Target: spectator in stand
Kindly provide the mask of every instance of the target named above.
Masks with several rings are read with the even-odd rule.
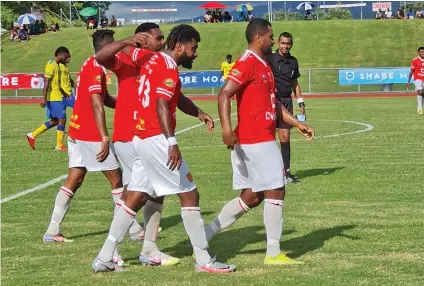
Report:
[[[223,21],[226,22],[230,22],[232,21],[232,17],[228,11],[226,11],[224,12]]]
[[[50,30],[55,33],[56,31],[57,33],[57,28],[55,24],[52,22],[50,26]]]
[[[11,42],[16,41],[18,41],[19,37],[18,36],[18,30],[15,28],[13,28],[10,32],[10,40]]]
[[[23,25],[23,28],[19,30],[18,35],[19,42],[20,41],[28,41],[29,39],[27,31],[26,25]]]
[[[43,20],[41,20],[40,23],[40,32],[42,33],[46,33],[47,31],[47,26]]]
[[[212,16],[210,11],[207,11],[204,17],[204,22],[207,23],[211,23],[212,21]]]
[[[221,11],[218,11],[217,16],[218,22],[223,22],[223,16]]]
[[[117,21],[114,15],[112,15],[110,22],[110,27],[116,27],[117,23]]]
[[[247,18],[248,23],[249,22],[253,20],[254,18],[254,16],[252,12],[250,11],[248,11]]]
[[[393,19],[393,16],[391,11],[390,8],[388,8],[385,14],[385,18],[388,19]]]
[[[87,29],[93,29],[95,28],[95,24],[96,20],[92,17],[90,17],[87,22]]]
[[[377,12],[376,10],[376,17],[374,18],[378,19],[381,19],[382,17],[381,10],[380,8]]]
[[[397,19],[403,19],[405,18],[405,14],[403,9],[401,8],[399,8],[397,12]]]
[[[36,20],[34,23],[34,25],[35,35],[39,35],[40,33],[40,24],[39,20]]]
[[[411,7],[407,14],[407,18],[410,19],[414,19],[414,16],[415,14],[412,8]]]
[[[423,18],[424,16],[424,12],[423,14],[424,8],[421,8],[421,11],[419,8],[416,13],[416,18]]]

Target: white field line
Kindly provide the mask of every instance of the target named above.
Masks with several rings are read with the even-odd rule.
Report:
[[[334,120],[332,121],[336,122],[340,122],[359,125],[366,127],[365,129],[349,132],[333,134],[321,136],[315,136],[313,140],[337,137],[349,135],[366,132],[371,131],[375,127],[371,125],[370,124],[352,121]],[[222,147],[226,145],[220,144],[218,145],[208,145],[188,146],[184,146],[179,149],[205,148],[216,147]],[[289,141],[302,141],[307,139],[292,139]]]
[[[63,175],[46,182],[29,189],[19,192],[18,193],[2,199],[0,200],[0,204],[5,203],[18,198],[32,193],[46,188],[59,182],[67,178],[67,174]],[[176,135],[187,132],[191,130],[199,127],[204,125],[204,123],[200,123],[198,124],[197,124],[175,132]],[[219,121],[219,117],[213,120],[215,121]],[[236,113],[232,114],[233,115]]]

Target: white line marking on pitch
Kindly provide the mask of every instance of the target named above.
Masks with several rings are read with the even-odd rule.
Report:
[[[366,132],[370,131],[374,129],[374,126],[370,125],[370,124],[352,121],[334,120],[327,120],[329,121],[340,122],[353,124],[360,125],[366,127],[366,129],[363,129],[355,131],[343,133],[334,134],[322,136],[317,136],[312,140],[320,139],[331,138],[349,135]],[[182,149],[200,148],[217,147],[222,147],[226,145],[220,144],[218,145],[208,145],[188,146],[184,146],[179,149]],[[290,141],[302,141],[306,139],[304,139],[293,139]]]
[[[0,204],[13,200],[31,193],[38,191],[55,184],[67,178],[67,174],[60,176],[44,183],[36,186],[30,189],[28,189],[13,195],[0,200]],[[181,134],[204,125],[204,123],[200,123],[195,125],[194,125],[178,131],[174,133],[176,134]],[[215,118],[217,119],[214,119],[214,122],[219,121],[219,118]],[[232,114],[233,115],[237,113]]]

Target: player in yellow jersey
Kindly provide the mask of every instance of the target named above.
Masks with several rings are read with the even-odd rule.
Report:
[[[72,79],[70,73],[69,69],[67,65],[70,61],[70,56],[66,64],[59,64],[60,69],[61,73],[61,87],[63,91],[64,96],[63,99],[64,104],[68,107],[74,107],[75,99],[74,93],[73,90],[75,88],[75,84]]]
[[[226,61],[221,64],[221,71],[220,78],[222,77],[224,78],[224,82],[227,78],[227,77],[229,74],[235,63],[236,62],[232,62],[232,56],[231,54],[227,54],[226,59]],[[233,100],[235,96],[234,96],[230,98],[231,102],[231,106],[232,104],[232,100]]]
[[[226,57],[226,61],[221,64],[221,70],[220,79],[223,75],[223,77],[225,81],[235,63],[233,62],[232,61],[232,56],[233,55],[229,54]]]
[[[55,56],[46,64],[44,76],[45,78],[43,92],[43,98],[40,105],[43,109],[45,107],[49,110],[50,120],[46,122],[32,132],[27,134],[27,138],[30,145],[35,150],[35,141],[36,137],[45,131],[57,125],[57,137],[55,150],[64,151],[68,150],[63,144],[64,132],[66,121],[66,106],[63,101],[63,96],[71,96],[71,89],[65,90],[61,85],[61,75],[60,64],[65,64],[69,61],[70,53],[66,47],[59,47],[55,52]]]

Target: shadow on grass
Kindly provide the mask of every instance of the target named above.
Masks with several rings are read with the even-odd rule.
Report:
[[[170,216],[163,218],[162,218],[160,226],[163,228],[162,232],[166,231],[167,228],[170,228],[180,223],[182,224],[182,219],[180,214],[176,215]],[[88,233],[80,234],[70,237],[67,238],[70,239],[75,239],[83,237],[95,236],[100,235],[107,234],[109,231],[109,229],[101,231]],[[205,216],[210,215],[215,213],[211,211],[204,211],[206,212],[202,212],[202,216]],[[139,223],[141,224],[144,222],[140,221]]]
[[[338,170],[344,169],[346,167],[337,167],[335,168],[322,168],[306,170],[301,170],[294,173],[294,174],[298,180],[305,178],[318,176],[323,175],[328,175],[332,174]]]
[[[212,257],[217,253],[217,259],[220,261],[225,261],[235,257],[242,249],[251,244],[261,242],[266,243],[266,236],[264,232],[264,226],[251,226],[238,229],[234,229],[221,232],[209,242],[209,251]],[[160,250],[170,255],[180,258],[191,256],[193,252],[191,244],[189,239],[186,239],[171,247],[162,249]],[[133,257],[124,259],[129,262],[133,261],[137,261],[130,264],[136,264],[138,263],[138,257]],[[284,231],[283,235],[287,235],[296,232],[293,230]]]
[[[303,236],[292,238],[288,240],[281,243],[281,248],[289,257],[293,258],[297,258],[302,256],[307,253],[318,249],[323,247],[325,242],[335,237],[342,237],[347,238],[353,240],[358,240],[361,238],[344,234],[343,232],[349,230],[354,229],[357,225],[342,225],[338,226],[327,228],[317,230]],[[254,249],[256,250],[241,252],[245,254],[265,253],[267,249]]]

